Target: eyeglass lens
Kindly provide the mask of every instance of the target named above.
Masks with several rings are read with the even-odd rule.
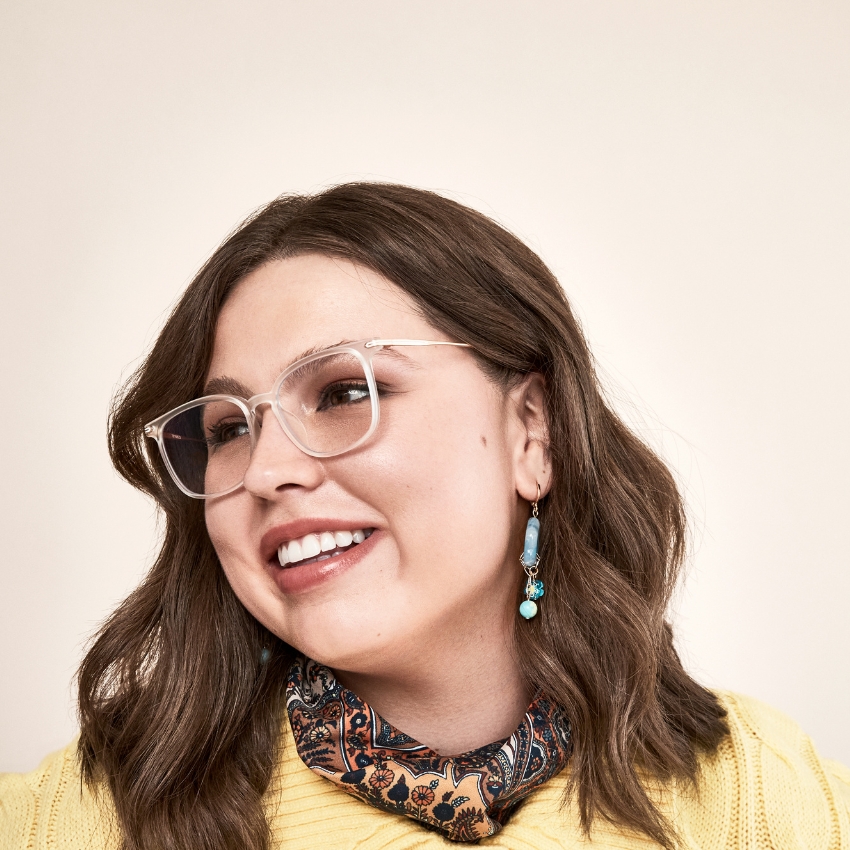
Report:
[[[277,393],[278,409],[294,441],[306,450],[322,454],[338,454],[353,446],[367,434],[372,425],[374,407],[364,364],[355,354],[338,352],[305,363],[285,378]],[[238,404],[224,399],[197,404],[167,421],[162,431],[165,453],[175,475],[187,490],[197,495],[213,495],[224,492],[241,483],[248,468],[252,449],[251,430],[244,411]]]

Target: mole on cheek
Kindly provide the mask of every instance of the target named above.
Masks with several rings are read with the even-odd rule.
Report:
[[[483,447],[485,447],[486,449],[487,444],[487,440],[485,436],[483,435],[481,435],[481,440]]]

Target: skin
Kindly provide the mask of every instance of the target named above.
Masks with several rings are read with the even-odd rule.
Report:
[[[458,754],[506,737],[515,730],[530,700],[512,645],[513,629],[524,627],[517,612],[522,573],[518,562],[531,500],[549,488],[541,378],[532,375],[507,393],[485,377],[469,349],[437,346],[378,353],[374,370],[393,392],[381,399],[381,420],[376,434],[359,449],[331,458],[315,458],[300,451],[287,437],[267,408],[261,408],[263,426],[241,489],[205,502],[207,529],[230,584],[246,608],[271,631],[304,654],[332,668],[343,684],[355,691],[393,725],[441,753]],[[267,392],[283,369],[308,348],[367,338],[448,339],[420,316],[415,304],[402,290],[378,274],[347,261],[308,254],[264,265],[239,283],[224,306],[218,321],[208,379],[236,379],[252,394]],[[262,536],[276,526],[309,517],[334,518],[335,529],[376,528],[375,543],[357,563],[304,592],[284,593],[259,547]]]

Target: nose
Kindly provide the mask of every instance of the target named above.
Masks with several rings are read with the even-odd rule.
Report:
[[[269,501],[291,487],[315,488],[324,480],[324,469],[319,459],[305,453],[298,448],[284,431],[269,407],[265,406],[256,412],[257,437],[243,481],[244,488],[253,495]]]

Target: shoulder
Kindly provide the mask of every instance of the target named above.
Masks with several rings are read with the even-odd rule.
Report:
[[[779,710],[750,697],[723,691],[715,692],[726,710],[730,733],[714,753],[700,757],[700,771],[696,787],[682,783],[662,784],[646,780],[649,796],[679,832],[683,850],[755,850],[780,847],[784,850],[830,850],[850,847],[850,769],[821,758],[799,725]],[[491,844],[501,847],[585,847],[574,799],[561,807],[568,776],[567,771],[530,796],[503,832]],[[631,834],[599,817],[594,821],[590,846],[602,848],[657,848],[647,837]]]
[[[850,802],[850,769],[836,762],[822,759],[817,752],[811,739],[796,722],[779,710],[751,697],[724,691],[715,691],[728,713],[727,720],[730,727],[729,741],[737,759],[746,762],[757,753],[760,758],[760,773],[769,784],[774,784],[785,770],[784,782],[796,779],[805,784],[816,780],[819,788],[830,791],[837,801],[845,803],[845,810]]]
[[[45,758],[36,770],[25,774],[0,774],[0,850],[16,850],[26,848],[36,850],[62,850],[84,846],[97,850],[111,850],[119,845],[111,807],[102,795],[94,794],[83,784],[76,752],[76,741],[63,749]]]
[[[826,848],[850,846],[850,771],[838,764],[821,758],[810,739],[795,722],[782,712],[756,699],[725,691],[715,691],[726,711],[730,733],[715,753],[702,759],[698,786],[695,791],[683,790],[678,794],[675,818],[693,845],[725,847],[747,847]]]

